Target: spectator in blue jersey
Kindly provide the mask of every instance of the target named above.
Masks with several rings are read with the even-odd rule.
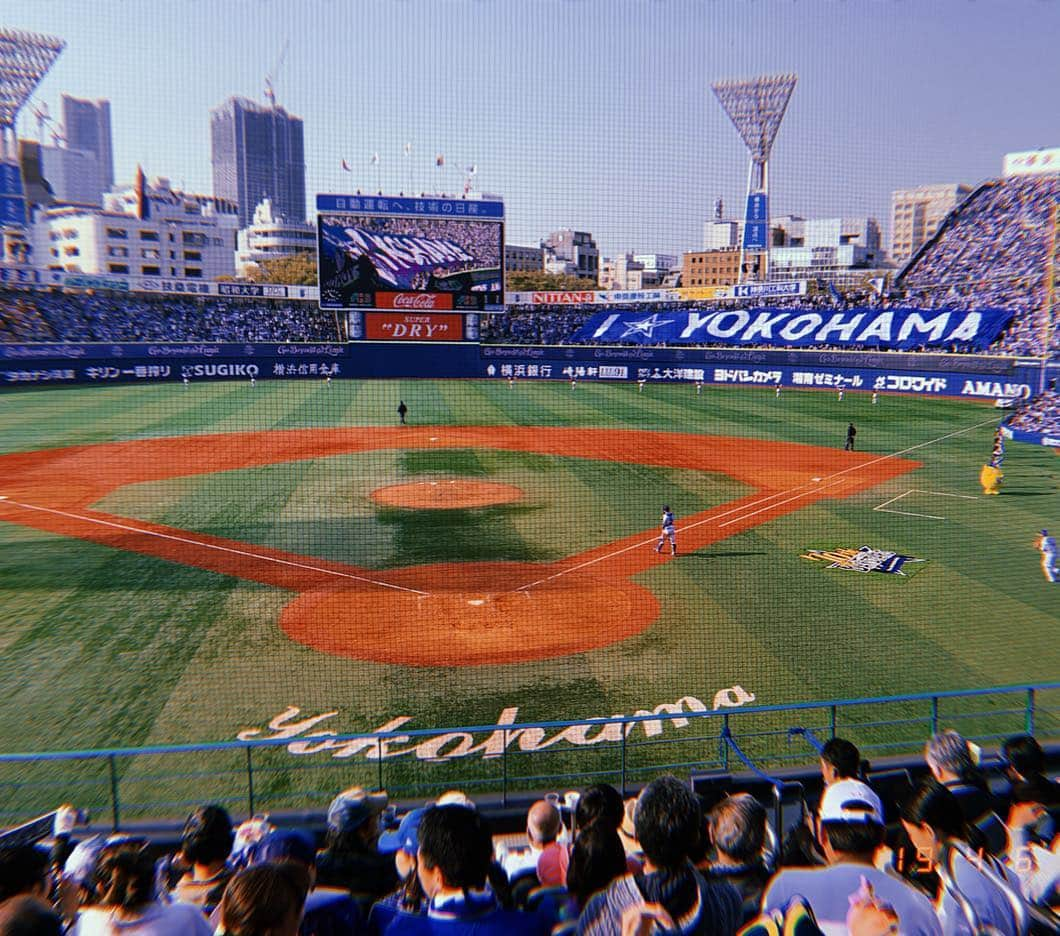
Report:
[[[418,828],[418,875],[429,902],[426,915],[398,914],[386,929],[387,936],[508,936],[545,936],[549,929],[549,922],[539,915],[502,909],[487,880],[492,858],[492,838],[484,820],[476,810],[462,805],[429,806]]]
[[[731,934],[740,926],[742,897],[730,884],[707,882],[692,864],[691,856],[702,849],[703,819],[699,801],[686,784],[669,775],[649,782],[638,798],[634,820],[637,838],[644,852],[643,873],[621,877],[591,899],[579,918],[577,936],[619,936],[623,931],[623,914],[639,909],[668,915],[674,934]]]
[[[386,792],[370,793],[359,787],[353,787],[339,794],[332,802],[328,810],[325,847],[317,857],[317,880],[322,885],[347,889],[366,911],[375,901],[393,890],[399,881],[390,855],[381,855],[376,846],[380,837],[379,816],[388,803]]]
[[[303,908],[310,885],[309,876],[305,869],[292,862],[266,863],[247,868],[235,875],[226,890],[220,908],[221,924],[216,931],[226,936],[297,936]]]
[[[299,929],[300,936],[351,936],[362,929],[362,914],[347,889],[322,886],[316,886],[316,849],[314,840],[306,833],[298,830],[272,830],[251,848],[250,862],[251,866],[289,862],[303,868],[308,875],[310,884]]]
[[[397,829],[385,832],[380,836],[378,847],[380,853],[393,855],[396,870],[401,880],[397,889],[372,905],[368,920],[368,930],[377,936],[385,931],[396,915],[404,913],[418,915],[426,914],[427,900],[417,872],[417,858],[419,847],[418,832],[427,808],[419,808],[411,811],[403,817]]]

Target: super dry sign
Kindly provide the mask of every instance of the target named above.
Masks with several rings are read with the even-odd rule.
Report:
[[[365,338],[372,340],[439,341],[459,341],[463,339],[462,314],[408,313],[386,313],[366,312],[365,317]]]

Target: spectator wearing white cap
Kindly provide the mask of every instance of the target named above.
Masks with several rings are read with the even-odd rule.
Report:
[[[337,795],[328,809],[325,847],[317,857],[317,880],[320,885],[348,889],[365,911],[375,901],[392,891],[399,882],[391,856],[381,854],[376,847],[380,836],[379,816],[389,803],[386,792],[370,793],[359,787],[353,787]]]
[[[901,934],[927,934],[938,936],[942,931],[930,899],[900,878],[873,866],[873,861],[877,850],[883,842],[885,830],[882,803],[874,791],[861,781],[848,779],[833,783],[825,789],[820,805],[818,837],[827,862],[826,867],[785,869],[774,878],[763,895],[762,910],[767,911],[781,910],[793,897],[800,896],[808,901],[824,933],[846,933],[846,919],[850,906],[850,897],[861,891],[863,879],[879,900],[891,906],[899,916]]]

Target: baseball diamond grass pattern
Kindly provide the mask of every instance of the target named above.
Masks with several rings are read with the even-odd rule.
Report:
[[[709,705],[716,691],[739,684],[763,704],[973,687],[1055,678],[1060,659],[1055,638],[1060,598],[1043,580],[1031,539],[1040,527],[1060,524],[1060,460],[1047,449],[1010,445],[1002,497],[978,498],[977,472],[990,453],[996,410],[967,402],[886,396],[874,408],[866,395],[811,392],[731,389],[621,385],[486,381],[259,382],[9,392],[0,397],[0,453],[128,440],[277,429],[394,426],[398,399],[406,401],[412,426],[478,425],[606,428],[743,437],[842,448],[847,421],[855,422],[859,450],[887,455],[982,424],[907,454],[924,467],[846,499],[824,500],[649,569],[634,579],[659,598],[660,616],[644,633],[601,649],[551,660],[464,668],[398,666],[330,656],[294,643],[276,624],[292,592],[7,523],[0,524],[0,657],[5,691],[0,696],[0,751],[24,751],[232,739],[241,728],[260,727],[291,705],[308,715],[338,711],[323,727],[342,732],[370,730],[399,715],[411,716],[410,729],[493,723],[504,708],[518,707],[520,721],[627,714],[692,695]],[[476,561],[548,562],[655,526],[664,501],[682,517],[749,493],[745,486],[726,476],[635,464],[504,451],[453,449],[379,450],[131,485],[92,505],[103,511],[371,569]],[[526,493],[520,502],[472,510],[420,512],[376,506],[367,495],[385,484],[465,478],[515,484]],[[277,769],[262,780],[261,794],[294,804],[300,792],[375,779],[378,765],[275,753],[261,757]],[[915,578],[828,572],[799,557],[806,548],[828,544],[888,548],[931,561]],[[125,771],[144,778],[142,796],[172,795],[174,802],[225,792],[225,779],[193,781],[194,791],[170,791],[148,778],[160,766],[143,761]],[[614,752],[558,748],[536,770],[614,768]],[[474,758],[442,767],[456,782],[500,767]],[[386,763],[384,781],[394,786],[408,777],[405,759]],[[944,520],[872,510],[911,488],[895,508]],[[713,742],[687,742],[682,757],[698,747],[713,750]],[[101,767],[79,773],[103,783]],[[763,741],[760,757],[780,750]]]

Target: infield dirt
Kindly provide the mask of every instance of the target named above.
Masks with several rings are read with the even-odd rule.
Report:
[[[290,638],[326,654],[418,666],[471,666],[557,657],[612,644],[646,630],[660,614],[657,598],[632,578],[661,562],[682,560],[654,553],[655,527],[550,563],[463,563],[374,570],[95,511],[90,506],[110,492],[129,484],[381,449],[494,449],[689,469],[728,475],[754,488],[753,493],[678,521],[678,550],[686,554],[824,499],[848,497],[920,467],[919,462],[792,443],[728,437],[622,430],[521,427],[431,427],[308,429],[138,440],[0,456],[0,475],[7,478],[0,503],[1,520],[298,592],[281,614],[280,626]],[[519,492],[481,489],[463,507],[484,506]],[[421,499],[401,507],[436,508],[430,482],[409,485]]]

